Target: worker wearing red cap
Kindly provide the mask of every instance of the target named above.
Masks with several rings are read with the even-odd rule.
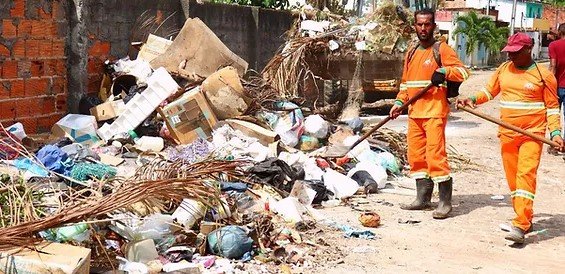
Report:
[[[502,120],[510,124],[544,137],[548,127],[551,139],[559,145],[558,149],[563,151],[565,148],[560,130],[559,110],[556,91],[557,83],[555,76],[544,66],[538,66],[531,57],[532,39],[524,33],[518,33],[508,38],[508,42],[503,51],[508,53],[510,61],[503,63],[496,71],[486,86],[473,96],[463,100],[458,100],[457,105],[469,106],[473,108],[477,105],[485,103],[500,94],[500,115]],[[500,138],[502,159],[507,181],[510,188],[513,207],[516,215],[512,222],[512,229],[505,238],[519,244],[524,243],[525,239],[525,234],[531,231],[533,214],[533,203],[536,191],[536,177],[542,151],[542,142],[533,139],[500,126],[498,137]]]

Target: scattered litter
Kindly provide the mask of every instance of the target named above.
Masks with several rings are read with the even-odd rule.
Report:
[[[490,197],[492,198],[490,199],[495,200],[504,200],[505,196],[504,198],[504,195],[495,195]]]
[[[369,253],[373,254],[378,252],[379,251],[375,248],[370,246],[359,246],[352,249],[353,254],[354,253]]]
[[[420,220],[405,219],[399,218],[398,221],[399,224],[417,224],[421,222]]]
[[[51,135],[44,137],[27,136],[24,123],[17,123],[0,132],[1,182],[0,250],[24,247],[41,250],[43,257],[72,259],[75,265],[53,266],[54,272],[89,273],[91,264],[97,271],[109,271],[114,268],[131,273],[234,273],[309,272],[318,262],[312,260],[327,256],[338,265],[348,253],[332,244],[325,233],[336,233],[348,238],[376,239],[373,229],[381,225],[380,215],[365,208],[375,203],[366,196],[391,193],[415,195],[413,180],[406,178],[406,135],[387,129],[379,130],[342,158],[325,157],[322,153],[331,145],[346,146],[358,141],[366,123],[356,114],[336,123],[341,101],[326,103],[326,91],[336,93],[337,85],[309,70],[324,66],[309,64],[307,59],[322,60],[364,53],[399,61],[413,35],[410,31],[411,12],[399,6],[384,3],[374,14],[348,21],[343,17],[322,11],[324,21],[318,21],[315,10],[302,10],[283,52],[274,56],[262,73],[247,71],[248,63],[228,49],[200,19],[189,18],[176,38],[167,33],[166,18],[154,18],[156,25],[142,18],[135,25],[151,26],[143,36],[145,41],[132,41],[132,46],[141,49],[136,60],[125,58],[104,62],[104,73],[98,96],[85,96],[79,105],[79,114],[68,114],[52,125]],[[361,212],[359,228],[330,221],[318,207],[329,208],[348,205]],[[377,254],[376,247],[355,245],[350,253]],[[399,84],[395,79],[369,83],[391,89]],[[57,250],[47,252],[37,240],[50,242]],[[462,164],[472,164],[454,150],[450,150]],[[398,223],[415,224],[420,220],[398,219]],[[381,199],[376,201],[381,207],[394,205]]]

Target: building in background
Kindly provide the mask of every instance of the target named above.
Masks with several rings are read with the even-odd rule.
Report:
[[[457,16],[473,11],[486,17],[488,7],[489,15],[498,27],[510,26],[512,15],[513,0],[446,0],[443,8],[437,14],[441,19],[440,32],[452,33],[457,28],[456,20]],[[550,32],[552,23],[546,16],[545,8],[549,7],[538,0],[527,1],[525,0],[518,0],[516,4],[515,28],[514,32],[521,31],[526,32],[534,41],[534,46],[532,54],[535,59],[547,58],[547,36]],[[457,37],[450,37],[449,42],[456,50],[459,55],[460,59],[468,65],[477,66],[495,65],[499,60],[490,55],[483,46],[480,46],[468,57],[465,51],[467,40],[464,35],[457,35]],[[450,17],[453,23],[447,22]],[[445,14],[451,12],[450,15]]]

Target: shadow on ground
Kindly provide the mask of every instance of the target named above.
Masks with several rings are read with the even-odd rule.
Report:
[[[453,217],[464,215],[466,215],[477,209],[490,206],[491,207],[507,207],[511,208],[511,204],[509,195],[505,195],[503,200],[494,200],[490,198],[496,194],[472,194],[470,195],[454,195],[453,200],[454,208],[452,214]]]

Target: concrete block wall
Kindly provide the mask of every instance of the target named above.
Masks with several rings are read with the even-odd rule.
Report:
[[[68,24],[66,14],[66,5],[64,0],[15,0],[0,2],[0,19],[1,23],[0,32],[0,122],[6,126],[21,121],[27,132],[32,133],[48,131],[52,125],[67,112],[67,73],[65,47],[68,31]]]
[[[88,94],[97,93],[99,90],[103,69],[103,62],[108,59],[122,58],[129,55],[134,60],[138,52],[130,46],[132,35],[132,32],[136,38],[139,31],[140,24],[136,24],[136,20],[144,13],[144,17],[155,16],[157,23],[161,23],[166,19],[167,26],[171,26],[176,29],[180,30],[185,18],[179,1],[163,0],[138,0],[134,1],[120,0],[90,0],[85,3],[85,28],[87,39],[86,43],[87,61],[87,73],[88,77],[86,89]]]

